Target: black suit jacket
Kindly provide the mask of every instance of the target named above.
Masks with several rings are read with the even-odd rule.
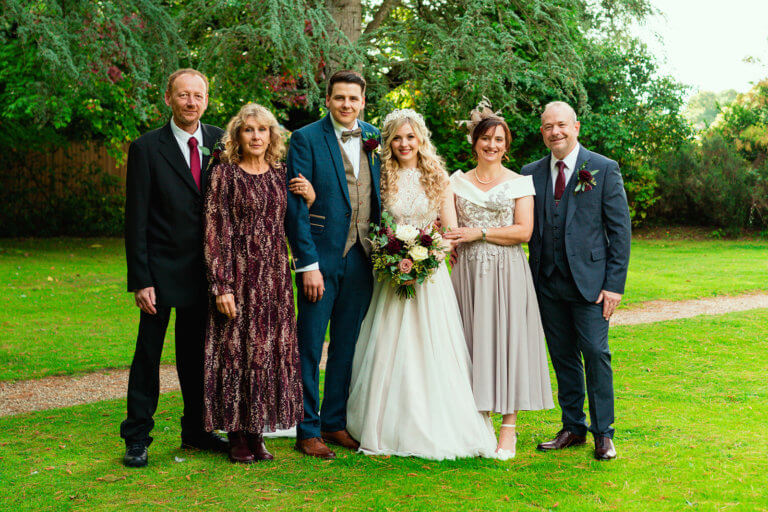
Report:
[[[128,278],[127,283],[128,292],[154,285],[158,306],[184,307],[206,301],[207,287],[203,254],[203,198],[208,177],[206,171],[210,156],[201,154],[201,191],[197,187],[168,122],[165,126],[142,135],[130,145],[127,165],[125,223],[125,238]],[[224,132],[220,128],[202,123],[203,145],[211,151]]]
[[[623,294],[629,262],[631,238],[631,222],[622,177],[617,162],[581,147],[572,180],[578,180],[577,171],[586,162],[586,171],[600,171],[594,174],[596,185],[592,190],[579,192],[570,197],[566,214],[565,237],[566,258],[577,287],[584,298],[589,301],[595,301],[602,289]],[[534,283],[538,286],[541,257],[542,239],[545,222],[546,187],[550,184],[550,154],[546,157],[523,167],[521,173],[532,176],[536,193],[534,228],[529,245],[529,257]]]

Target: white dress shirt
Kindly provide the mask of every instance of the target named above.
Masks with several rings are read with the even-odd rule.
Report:
[[[360,166],[360,157],[362,134],[360,138],[355,137],[351,137],[344,143],[341,139],[343,131],[348,131],[348,129],[339,123],[331,116],[331,120],[333,125],[336,136],[347,157],[352,165],[355,178],[358,178]],[[352,130],[360,128],[359,123],[355,119],[355,125]]]
[[[581,144],[577,143],[573,150],[563,159],[565,166],[564,173],[566,188],[574,172]],[[556,165],[558,159],[552,154],[551,156],[550,165],[552,181],[552,190],[554,191],[559,170]]]
[[[360,153],[362,134],[360,138],[354,137],[350,137],[346,142],[342,142],[342,132],[349,130],[336,121],[331,114],[331,119],[336,137],[340,145],[353,167],[355,178],[359,177],[360,163]],[[315,270],[319,270],[319,262],[314,262],[310,264],[296,269],[295,272],[298,273]],[[355,119],[355,125],[352,129],[360,128],[359,123]]]
[[[177,142],[188,167],[190,167],[190,149],[188,143],[189,139],[193,137],[197,139],[198,143],[198,150],[201,164],[202,166],[202,154],[201,149],[203,146],[203,136],[201,128],[201,123],[199,122],[196,130],[192,135],[177,126],[172,117],[170,125],[171,130]]]

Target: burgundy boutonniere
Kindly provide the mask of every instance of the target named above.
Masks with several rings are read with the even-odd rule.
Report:
[[[366,152],[378,152],[379,144],[378,137],[374,134],[365,134],[363,138],[363,147]]]
[[[594,170],[590,171],[586,169],[586,167],[589,161],[585,161],[579,169],[577,173],[577,184],[574,190],[574,194],[577,194],[581,192],[589,192],[597,184],[593,176],[599,172],[599,170]]]
[[[208,165],[205,172],[209,172],[212,168],[214,166],[220,163],[220,156],[224,148],[223,142],[219,141],[214,145]]]

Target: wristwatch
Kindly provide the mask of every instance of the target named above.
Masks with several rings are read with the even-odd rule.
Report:
[[[482,237],[482,241],[486,241],[487,230],[484,226],[483,228],[481,228]]]

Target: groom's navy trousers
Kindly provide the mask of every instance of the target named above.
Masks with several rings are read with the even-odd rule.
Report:
[[[298,303],[298,315],[297,324],[303,386],[304,420],[297,428],[297,439],[305,439],[320,436],[321,431],[333,432],[346,429],[346,407],[351,376],[352,359],[361,324],[370,303],[373,285],[373,275],[370,261],[359,242],[353,246],[335,269],[331,271],[322,270],[325,290],[321,299],[315,303],[308,301],[301,288],[301,276],[297,273]],[[330,320],[330,335],[322,411],[320,409],[319,384],[319,367],[325,335]]]

